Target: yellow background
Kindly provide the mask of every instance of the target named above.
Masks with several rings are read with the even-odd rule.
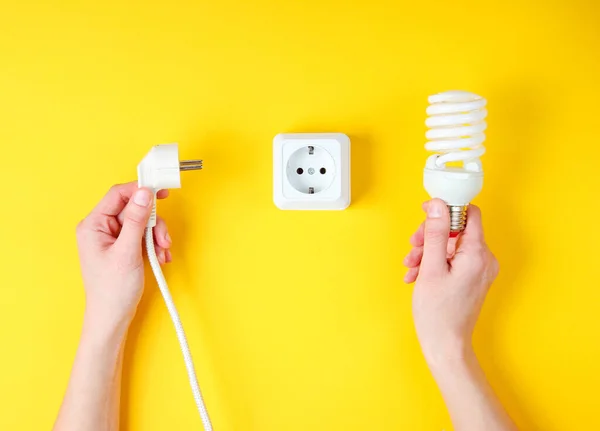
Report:
[[[466,89],[488,98],[489,118],[484,190],[476,202],[483,208],[488,241],[501,263],[501,274],[489,296],[476,333],[476,349],[496,391],[523,430],[598,430],[600,340],[598,126],[600,111],[600,8],[594,0],[393,1],[374,0],[242,1],[3,1],[0,5],[0,163],[1,202],[0,365],[0,430],[50,430],[63,394],[78,341],[84,303],[73,228],[113,183],[136,179],[135,166],[153,144],[179,141],[182,157],[205,159],[205,171],[184,176],[184,186],[158,207],[168,221],[174,240],[174,262],[165,270],[185,326],[215,430],[450,430],[449,417],[421,356],[410,317],[411,288],[403,285],[402,257],[409,251],[408,238],[421,220],[426,96],[449,89]],[[124,430],[183,430],[200,428],[172,325],[154,283],[150,281],[129,339],[125,364],[122,419]],[[351,137],[353,202],[344,212],[282,212],[272,204],[272,139],[278,132],[345,132]]]

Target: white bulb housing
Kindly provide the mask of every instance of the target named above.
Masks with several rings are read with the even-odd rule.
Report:
[[[472,93],[461,91],[450,91],[430,96],[426,124],[429,129],[426,134],[427,142],[424,148],[435,153],[428,158],[424,171],[424,187],[431,197],[442,199],[450,206],[463,207],[469,204],[478,194],[481,190],[483,185],[483,172],[480,158],[485,152],[484,145],[486,124],[485,119],[487,115],[485,99]],[[452,166],[446,165],[452,162]]]

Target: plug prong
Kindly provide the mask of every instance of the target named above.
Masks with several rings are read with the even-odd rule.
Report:
[[[183,160],[185,161],[180,161],[180,171],[199,170],[203,169],[203,161],[201,160]]]
[[[184,160],[180,161],[181,166],[182,165],[197,164],[202,164],[202,160],[200,159],[196,159],[198,160]]]

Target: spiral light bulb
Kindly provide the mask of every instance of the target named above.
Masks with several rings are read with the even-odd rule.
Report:
[[[450,91],[430,96],[426,124],[429,129],[426,133],[427,142],[425,146],[427,150],[435,153],[427,159],[424,171],[424,187],[431,197],[442,199],[448,206],[450,213],[450,228],[451,236],[457,236],[465,227],[468,204],[481,192],[483,184],[483,172],[480,158],[485,152],[484,146],[486,123],[486,100],[478,95],[462,91]]]

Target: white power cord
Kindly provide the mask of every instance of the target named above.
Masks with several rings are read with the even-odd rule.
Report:
[[[170,293],[156,254],[154,244],[153,227],[146,227],[145,240],[148,258],[153,272],[175,328],[183,355],[191,387],[196,405],[200,414],[203,425],[205,431],[212,431],[213,429],[207,410],[202,397],[190,351],[181,321]]]
[[[202,170],[202,160],[193,160],[179,161],[178,144],[155,145],[138,165],[137,169],[138,175],[138,186],[149,188],[156,193],[160,190],[177,188],[181,187],[180,171]],[[153,229],[156,224],[156,201],[146,226],[145,239],[148,259],[174,325],[183,355],[195,402],[199,411],[203,425],[205,431],[212,431],[212,425],[200,391],[190,351],[180,319],[163,274],[156,253],[154,245]]]

